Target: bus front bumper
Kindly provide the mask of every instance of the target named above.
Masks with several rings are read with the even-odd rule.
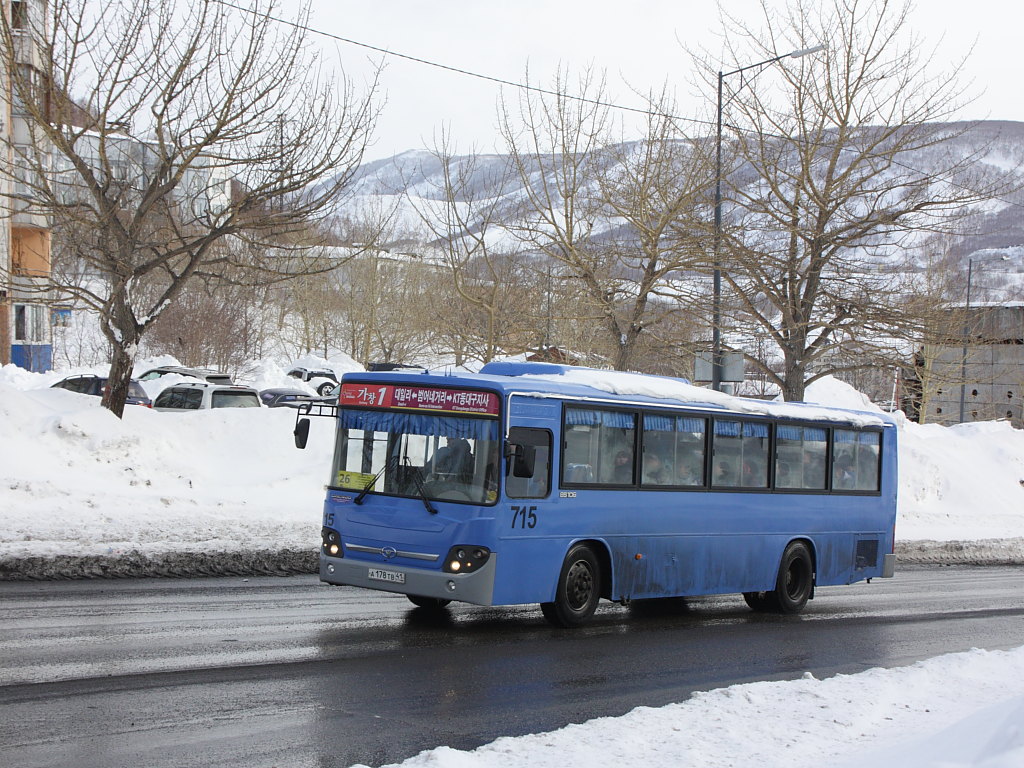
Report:
[[[471,603],[481,605],[492,605],[497,554],[492,553],[486,563],[476,572],[469,574],[457,574],[355,559],[331,557],[320,553],[319,579],[327,584],[353,586],[410,595]]]

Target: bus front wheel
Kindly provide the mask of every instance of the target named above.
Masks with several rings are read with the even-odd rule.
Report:
[[[766,592],[749,592],[742,595],[750,608],[759,612],[771,611],[787,614],[796,614],[803,610],[813,591],[814,575],[811,553],[804,542],[791,542],[785,550],[780,563],[775,590]]]
[[[601,589],[598,559],[591,549],[585,545],[577,545],[571,549],[565,559],[558,579],[554,602],[540,604],[543,614],[552,625],[566,628],[579,626],[587,622],[594,612],[600,597]]]

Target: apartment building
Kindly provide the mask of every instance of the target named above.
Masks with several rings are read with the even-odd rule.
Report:
[[[0,363],[17,365],[36,372],[50,370],[52,362],[52,334],[50,280],[51,258],[51,235],[48,217],[32,208],[26,197],[26,186],[19,181],[28,170],[18,171],[19,148],[24,154],[31,139],[25,114],[12,77],[6,66],[0,68],[0,161],[6,164],[8,172],[0,175],[0,337]],[[46,0],[0,0],[13,45],[10,56],[4,56],[4,62],[13,60],[20,82],[38,82],[42,64],[37,35],[46,19]]]

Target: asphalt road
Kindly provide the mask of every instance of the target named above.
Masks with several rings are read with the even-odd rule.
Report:
[[[0,583],[0,766],[136,767],[197,766],[341,766],[395,762],[437,745],[468,749],[502,736],[549,730],[571,723],[687,699],[691,692],[756,680],[797,678],[808,670],[818,678],[880,666],[898,666],[935,655],[977,647],[1007,649],[1024,643],[1024,568],[921,567],[899,571],[895,579],[820,589],[804,614],[796,617],[753,615],[738,596],[600,608],[592,624],[578,631],[549,628],[536,608],[487,609],[457,605],[440,617],[413,608],[403,597],[320,585],[313,577]]]

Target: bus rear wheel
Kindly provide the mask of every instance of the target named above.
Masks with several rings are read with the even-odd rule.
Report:
[[[595,611],[601,592],[600,571],[597,557],[587,545],[577,545],[571,549],[564,561],[556,587],[555,600],[549,603],[541,603],[541,609],[546,619],[555,626],[570,628],[580,626],[588,621]]]
[[[451,604],[451,600],[412,595],[407,595],[407,597],[415,606],[430,610],[440,610]]]
[[[784,552],[779,571],[775,593],[779,612],[786,614],[796,614],[803,610],[813,591],[814,581],[814,572],[811,554],[806,544],[802,542],[791,542]]]
[[[775,590],[764,592],[753,592],[743,593],[744,598],[750,608],[758,612],[772,611],[787,614],[796,614],[803,610],[812,593],[814,584],[814,574],[811,554],[806,544],[802,542],[791,542],[785,550],[780,563]]]

